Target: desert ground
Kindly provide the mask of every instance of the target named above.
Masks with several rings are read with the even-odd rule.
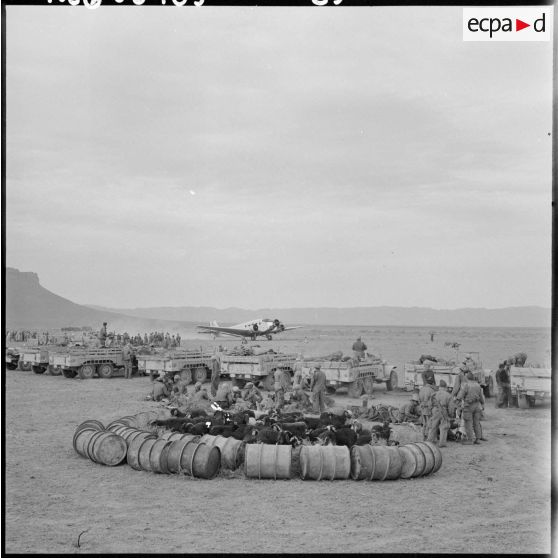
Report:
[[[87,419],[99,419],[105,424],[120,417],[150,410],[164,410],[163,404],[144,400],[150,389],[149,377],[81,380],[5,369],[5,550],[9,553],[327,553],[339,552],[380,553],[394,552],[495,553],[549,553],[551,548],[551,411],[549,402],[528,410],[495,408],[494,399],[487,400],[483,430],[488,441],[470,447],[451,442],[443,450],[443,465],[437,473],[428,477],[382,482],[352,481],[252,480],[223,471],[213,480],[135,471],[127,465],[106,468],[77,455],[71,444],[75,427]],[[372,403],[401,404],[411,396],[401,389],[389,392],[379,385]],[[334,396],[338,405],[354,405],[356,401],[340,392]]]

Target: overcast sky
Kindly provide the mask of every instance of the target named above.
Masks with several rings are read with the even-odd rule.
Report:
[[[551,172],[552,42],[462,42],[462,7],[301,8],[195,7],[33,7],[8,6],[7,11],[7,122],[6,265],[38,273],[43,286],[73,301],[121,308],[169,305],[268,307],[396,305],[442,308],[550,305],[551,257]]]

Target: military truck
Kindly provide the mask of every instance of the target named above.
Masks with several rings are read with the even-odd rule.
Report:
[[[5,349],[5,365],[9,370],[13,370],[17,369],[19,364],[20,354],[17,349],[13,348],[14,347],[10,347]]]
[[[48,371],[53,375],[58,375],[62,372],[58,370],[54,370],[50,367],[49,358],[49,352],[56,349],[56,347],[47,347],[43,346],[41,347],[31,347],[21,350],[20,356],[20,360],[25,366],[29,367],[37,374],[42,374]]]
[[[306,383],[310,381],[315,366],[319,363],[326,376],[327,392],[333,393],[340,388],[347,388],[349,396],[355,398],[361,396],[364,392],[371,395],[375,383],[385,383],[386,389],[390,391],[398,387],[398,378],[395,365],[389,364],[384,360],[375,356],[367,355],[365,359],[359,360],[349,357],[338,359],[320,359],[304,360],[302,364],[302,381]]]
[[[480,353],[476,351],[464,351],[456,353],[455,359],[448,360],[439,359],[439,362],[431,362],[431,367],[434,373],[437,386],[440,380],[444,380],[448,387],[448,391],[452,391],[455,379],[459,374],[459,364],[465,360],[465,355],[470,355],[476,368],[472,371],[475,378],[483,388],[485,397],[492,397],[495,393],[493,373],[491,369],[485,369],[480,358]],[[412,361],[404,364],[404,383],[406,391],[418,390],[423,385],[422,378],[422,373],[424,370],[424,365],[418,361]]]
[[[519,407],[523,409],[529,408],[535,406],[536,401],[544,401],[550,399],[552,387],[551,368],[521,367],[516,367],[512,366],[510,369],[510,374],[511,394]]]
[[[221,375],[228,375],[232,380],[234,384],[243,387],[245,383],[249,381],[256,382],[260,381],[266,390],[273,391],[275,379],[274,377],[276,370],[280,370],[287,376],[290,383],[294,373],[294,366],[297,359],[297,354],[288,354],[269,352],[261,354],[239,354],[235,351],[229,353],[225,352],[220,355],[221,371]]]
[[[49,364],[54,369],[55,373],[60,372],[67,378],[73,378],[78,376],[82,379],[89,379],[97,375],[102,378],[108,378],[124,370],[123,352],[121,347],[69,347],[54,351],[49,354]]]
[[[160,354],[147,355],[147,354],[137,356],[139,373],[145,375],[149,374],[154,375],[159,375],[164,374],[172,376],[179,374],[183,380],[188,383],[199,382],[204,382],[211,376],[211,359],[214,353],[200,350],[178,350]]]

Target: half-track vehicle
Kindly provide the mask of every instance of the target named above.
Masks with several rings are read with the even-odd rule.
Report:
[[[82,379],[89,379],[97,375],[102,378],[109,378],[124,370],[124,365],[123,352],[121,347],[69,347],[67,348],[57,349],[49,354],[49,364],[54,370],[56,374],[59,370],[66,378],[73,378],[78,376]]]
[[[139,373],[143,375],[165,375],[173,377],[175,374],[179,374],[183,380],[188,383],[197,382],[204,382],[211,376],[211,359],[213,353],[200,350],[179,350],[164,353],[150,354],[138,354],[137,356]]]
[[[535,406],[536,401],[544,401],[550,399],[552,388],[552,370],[549,368],[525,367],[520,367],[510,366],[510,381],[512,398],[517,402],[518,407],[525,409]]]

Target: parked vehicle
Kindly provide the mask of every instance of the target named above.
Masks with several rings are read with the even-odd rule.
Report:
[[[78,374],[81,379],[89,379],[97,375],[102,378],[109,378],[124,369],[123,351],[121,347],[72,347],[55,350],[49,354],[49,365],[54,368],[55,373],[59,371],[67,378],[75,378]]]
[[[511,393],[520,408],[527,408],[534,407],[536,401],[545,401],[550,399],[552,387],[551,368],[517,367],[511,366],[510,369],[510,375]]]
[[[19,361],[20,357],[18,350],[12,347],[10,347],[5,349],[5,363],[6,367],[10,370],[14,370],[18,368]]]
[[[385,383],[386,389],[390,391],[398,387],[398,378],[395,365],[389,364],[381,358],[367,356],[363,361],[348,357],[342,360],[329,360],[325,359],[305,360],[302,365],[302,381],[309,382],[315,366],[319,363],[326,376],[326,384],[329,392],[333,393],[339,388],[347,388],[349,395],[354,398],[358,397],[365,392],[369,394],[373,392],[374,383]]]
[[[211,358],[214,354],[200,350],[181,350],[164,353],[137,355],[139,373],[143,375],[156,375],[165,374],[171,376],[178,374],[188,383],[199,381],[203,383],[210,377],[211,371]]]
[[[277,369],[282,370],[283,374],[287,375],[290,382],[294,373],[294,366],[298,355],[294,354],[272,353],[268,352],[263,354],[255,355],[249,355],[229,354],[225,352],[221,356],[221,374],[230,376],[234,384],[242,388],[247,381],[257,382],[261,381],[265,390],[273,391],[275,379],[274,376]]]
[[[491,397],[495,394],[493,373],[491,369],[485,369],[480,358],[480,353],[476,351],[462,351],[456,353],[456,357],[450,360],[446,360],[440,359],[441,362],[430,364],[434,372],[436,384],[443,379],[446,383],[451,393],[455,379],[459,373],[459,363],[463,362],[466,355],[470,355],[476,368],[472,371],[475,378],[483,388],[485,397]],[[422,374],[425,366],[418,361],[406,362],[404,368],[404,384],[407,391],[417,390],[423,385],[422,378]]]
[[[52,373],[49,361],[49,351],[55,349],[55,347],[48,348],[44,346],[39,347],[29,347],[20,351],[20,360],[28,369],[32,369],[35,374],[42,374],[48,371]],[[57,375],[61,373],[55,371],[54,375]]]

